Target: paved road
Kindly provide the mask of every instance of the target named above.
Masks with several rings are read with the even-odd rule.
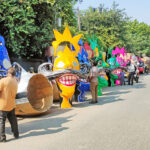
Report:
[[[64,110],[60,110],[53,109],[53,113],[43,116],[40,118],[19,118],[20,139],[14,141],[11,134],[9,124],[7,123],[6,131],[7,135],[8,142],[0,145],[0,150],[150,150],[150,76],[146,76],[141,78],[140,83],[133,86],[129,86],[109,88],[104,89],[104,95],[101,97],[99,97],[99,103],[97,104],[91,105],[87,102],[79,104],[74,104],[74,107],[72,109]],[[89,100],[92,97],[88,96]]]

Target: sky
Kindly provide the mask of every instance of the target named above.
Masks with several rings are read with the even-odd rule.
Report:
[[[136,19],[140,22],[142,22],[146,23],[150,25],[150,0],[115,0],[116,3],[119,4],[119,8],[122,9],[126,8],[125,9],[125,11],[129,17],[132,17],[132,19]],[[93,6],[91,7],[96,8],[100,5],[98,4],[104,4],[105,7],[109,8],[111,7],[114,0],[83,0],[83,2],[81,4],[77,3],[75,7],[75,8],[79,7],[79,9],[84,10],[88,9],[88,7]]]

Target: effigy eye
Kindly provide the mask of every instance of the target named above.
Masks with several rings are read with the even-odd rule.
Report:
[[[65,64],[61,61],[57,64],[58,69],[59,68],[63,68]]]
[[[77,62],[74,61],[73,63],[73,67],[77,67],[78,66]]]

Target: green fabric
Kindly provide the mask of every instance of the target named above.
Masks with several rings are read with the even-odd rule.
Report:
[[[103,87],[107,87],[108,85],[108,81],[105,79],[99,76],[98,77],[98,96],[101,96],[102,94],[102,89]]]
[[[111,86],[114,87],[114,83],[119,77],[117,75],[110,73],[110,76]]]
[[[96,36],[93,34],[93,40],[92,40],[89,38],[88,38],[91,45],[91,47],[94,53],[94,58],[95,56],[95,49],[97,46],[98,50],[100,50],[100,46],[98,44],[98,39],[94,37]]]
[[[111,59],[110,57],[107,61],[108,65],[109,63],[109,68],[113,68],[111,69],[116,68],[120,67],[120,64],[117,62],[116,57],[116,56],[112,54],[113,48],[110,48],[108,52],[109,55],[111,55]],[[118,78],[118,76],[114,74],[110,73],[110,79],[112,88],[115,84],[114,83]]]

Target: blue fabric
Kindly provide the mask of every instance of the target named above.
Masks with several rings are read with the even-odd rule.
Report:
[[[49,57],[47,57],[49,63],[52,63]]]
[[[8,68],[5,68],[4,64],[4,60],[9,62],[11,65],[10,61],[7,50],[5,46],[5,42],[4,38],[0,35],[0,73],[2,76],[6,76],[6,73]]]
[[[120,76],[121,80],[124,80],[125,76],[125,72],[123,70],[121,73],[120,71]]]
[[[85,101],[85,92],[90,91],[90,83],[85,83],[78,81],[77,82],[78,86],[79,85],[78,89],[80,93],[79,92],[78,98],[78,102],[82,102]]]
[[[79,63],[85,63],[89,65],[90,65],[88,58],[88,53],[83,49],[85,48],[81,47],[81,53],[82,54],[78,53],[78,57]]]
[[[80,39],[78,43],[79,45],[83,46],[84,45],[82,39]]]

